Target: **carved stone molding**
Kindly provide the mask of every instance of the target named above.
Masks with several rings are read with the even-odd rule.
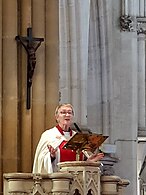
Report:
[[[109,194],[116,195],[120,194],[118,192],[118,184],[121,180],[121,178],[117,176],[101,176],[101,182],[102,180],[101,187],[102,191],[101,195],[107,195]]]
[[[146,18],[144,17],[137,17],[137,34],[146,34]]]
[[[21,173],[8,173],[4,174],[4,195],[109,195],[124,194],[121,189],[126,186],[130,184],[128,180],[122,179],[115,175],[111,176],[101,176],[100,168],[101,162],[91,163],[84,161],[77,161],[73,162],[69,162],[59,163],[60,171],[50,174],[43,174]]]
[[[121,31],[133,32],[137,32],[138,36],[140,34],[145,34],[146,36],[146,18],[144,17],[136,17],[136,20],[134,20],[134,17],[127,15],[122,15],[120,18],[120,27]]]
[[[22,173],[8,173],[4,174],[4,195],[29,195],[68,195],[70,191],[70,183],[72,179],[72,175],[66,172],[55,172],[57,173],[47,174],[42,174]]]
[[[128,31],[129,32],[134,31],[134,23],[132,17],[127,15],[124,15],[120,17],[120,25],[121,31]]]
[[[45,195],[45,192],[41,185],[42,177],[39,175],[34,175],[33,180],[34,180],[33,193],[31,194],[36,195]]]
[[[61,172],[66,171],[72,174],[73,176],[73,181],[71,185],[71,194],[76,195],[83,195],[85,194],[90,195],[95,194],[99,195],[100,193],[100,171],[99,167],[101,163],[99,162],[94,163],[83,161],[77,161],[73,162],[63,162],[58,164],[59,167]]]

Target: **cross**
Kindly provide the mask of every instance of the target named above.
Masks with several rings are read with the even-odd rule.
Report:
[[[32,84],[32,79],[34,72],[34,71],[36,64],[36,51],[41,44],[44,40],[44,38],[34,38],[32,35],[32,28],[27,28],[27,37],[20,36],[16,36],[16,38],[15,39],[20,42],[21,42],[21,43],[25,49],[27,53],[27,101],[26,105],[27,109],[30,109],[30,100],[31,96],[30,91]]]

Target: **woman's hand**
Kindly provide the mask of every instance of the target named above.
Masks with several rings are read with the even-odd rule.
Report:
[[[104,154],[102,153],[97,153],[99,154],[94,154],[90,156],[87,160],[89,162],[96,162],[100,160],[104,157]]]
[[[57,149],[54,149],[51,145],[47,145],[48,148],[50,153],[51,158],[56,158],[56,153]]]

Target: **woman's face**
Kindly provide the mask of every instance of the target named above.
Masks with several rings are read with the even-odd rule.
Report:
[[[72,108],[68,106],[63,106],[61,107],[60,107],[56,116],[56,119],[59,125],[63,130],[67,131],[70,126],[71,126],[73,119],[73,114],[74,116]]]

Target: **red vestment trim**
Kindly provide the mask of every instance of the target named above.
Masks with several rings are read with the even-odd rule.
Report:
[[[60,162],[71,161],[76,161],[76,152],[73,150],[67,149],[63,149],[63,147],[67,142],[65,139],[60,145],[59,147],[60,151]],[[62,129],[58,124],[57,126],[56,126],[59,131],[63,136],[64,134],[64,133]],[[81,161],[83,159],[83,155],[81,153],[80,157]],[[70,136],[72,136],[72,130],[70,130]]]

